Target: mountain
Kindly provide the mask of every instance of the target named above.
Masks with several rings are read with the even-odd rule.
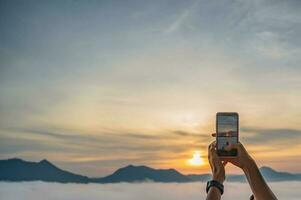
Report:
[[[24,161],[20,159],[9,159],[7,160],[0,160],[0,180],[7,181],[34,181],[38,180],[52,182],[57,182],[66,183],[70,182],[79,183],[88,183],[90,178],[83,176],[74,174],[60,169],[55,166],[48,161],[47,160],[43,160],[39,162],[30,162]]]
[[[211,179],[211,174],[187,174],[189,175],[185,175],[192,181],[200,181],[205,182]]]
[[[273,169],[269,167],[261,167],[260,169],[261,173],[265,178],[268,181],[301,181],[301,174],[294,174],[286,172],[282,172],[276,171]]]
[[[208,181],[212,179],[212,175],[210,174],[187,174],[189,175],[185,175],[193,182],[195,182],[199,181],[204,182]],[[246,180],[244,175],[236,175],[230,174],[232,175],[227,175],[226,177],[226,181],[233,182],[245,182]]]
[[[273,169],[269,167],[264,166],[260,168],[260,171],[263,176],[264,176],[265,180],[270,182],[283,181],[301,181],[301,174],[294,174],[286,172],[280,172]],[[191,175],[186,175],[193,181],[207,181],[211,179],[211,175],[209,174],[204,174],[196,175],[198,174],[195,174]],[[226,180],[230,182],[246,182],[247,180],[245,176],[243,175],[236,175],[232,174],[226,176]]]
[[[127,167],[121,168],[116,171],[111,175],[102,178],[94,179],[95,182],[104,183],[128,182],[140,182],[144,181],[163,182],[190,182],[191,180],[190,178],[184,175],[173,169],[154,169],[149,167],[143,166],[138,166],[128,165]]]
[[[130,182],[142,182],[146,181],[159,182],[189,182],[200,181],[204,182],[211,179],[211,174],[196,174],[184,175],[173,169],[155,169],[145,166],[137,166],[131,165],[118,169],[112,174],[104,177],[96,178],[90,178],[85,176],[74,174],[70,172],[62,170],[46,160],[43,160],[39,162],[30,162],[15,158],[16,159],[0,160],[0,181],[37,181],[37,180],[49,182],[74,183],[107,183]],[[286,172],[280,172],[268,167],[261,167],[260,170],[267,181],[301,181],[301,174],[294,174]],[[232,182],[245,182],[246,180],[244,175],[228,175],[225,180]]]

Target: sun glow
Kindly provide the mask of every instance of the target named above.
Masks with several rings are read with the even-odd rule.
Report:
[[[195,151],[192,156],[192,158],[188,160],[189,165],[195,166],[199,166],[204,165],[204,161],[202,157],[201,156],[201,152],[199,151]]]

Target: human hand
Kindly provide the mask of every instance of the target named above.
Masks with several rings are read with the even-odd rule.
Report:
[[[270,199],[273,200],[277,200],[277,198],[269,187],[265,181],[258,168],[258,167],[255,162],[248,153],[244,146],[239,142],[235,144],[232,144],[226,147],[226,150],[237,149],[237,156],[235,157],[217,157],[219,158],[219,162],[223,161],[225,163],[229,162],[242,169],[244,172],[248,181],[255,198],[255,199],[262,200]],[[213,137],[217,134],[212,134]]]
[[[235,144],[231,144],[224,149],[226,150],[237,149],[237,156],[235,157],[220,157],[221,160],[225,162],[229,162],[238,167],[244,170],[248,165],[254,162],[252,158],[248,153],[246,149],[245,150],[244,146],[239,142]],[[215,137],[217,135],[214,133],[211,135]]]
[[[227,161],[222,162],[218,155],[217,156],[216,147],[216,143],[215,141],[211,143],[208,148],[208,158],[209,162],[212,172],[213,180],[215,180],[221,183],[223,183],[225,179],[225,169],[224,167],[227,163]]]
[[[221,159],[231,163],[236,166],[244,170],[244,169],[252,163],[254,162],[250,155],[249,155],[247,151],[244,147],[240,142],[239,142],[235,144],[231,144],[225,148],[226,150],[237,149],[237,155],[236,157],[222,158]]]

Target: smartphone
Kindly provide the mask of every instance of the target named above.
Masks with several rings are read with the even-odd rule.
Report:
[[[237,150],[235,149],[228,151],[224,148],[228,145],[238,143],[239,127],[239,118],[238,113],[234,112],[218,112],[216,115],[216,136],[217,152],[219,156],[224,157],[233,157],[237,156]]]

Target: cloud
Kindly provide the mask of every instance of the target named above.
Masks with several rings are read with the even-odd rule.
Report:
[[[181,200],[186,199],[193,200],[206,199],[205,183],[197,182],[199,183],[137,183],[129,184],[131,183],[111,184],[62,184],[56,183],[34,182],[14,183],[0,182],[0,195],[1,199],[10,200],[17,200],[22,199],[25,197],[32,200],[39,200],[42,196],[44,200],[74,200],[95,199],[118,200],[142,200],[140,199],[149,200],[159,199],[170,200]],[[299,189],[301,186],[301,182],[280,182],[278,183],[269,183],[273,191],[279,199],[294,200],[299,200],[301,193]],[[248,183],[229,183],[225,182],[225,192],[223,196],[223,200],[240,199],[248,199],[251,193]]]
[[[193,132],[168,130],[154,133],[134,132],[123,130],[113,130],[99,131],[95,133],[86,133],[82,131],[72,131],[64,129],[38,128],[31,128],[13,128],[1,129],[0,142],[1,158],[17,157],[26,158],[30,160],[39,160],[46,158],[71,168],[73,162],[82,163],[92,166],[110,166],[114,169],[123,165],[132,164],[151,164],[159,165],[165,163],[166,165],[174,160],[185,159],[190,156],[188,151],[191,149],[201,149],[206,148],[206,139],[201,134],[199,135]],[[87,173],[100,175],[95,170]]]
[[[183,26],[183,25],[187,19],[188,18],[192,15],[193,15],[196,10],[197,6],[200,1],[199,0],[195,0],[190,6],[182,10],[182,12],[178,15],[176,17],[174,21],[168,26],[167,27],[163,32],[164,34],[168,34],[172,33],[176,31]]]
[[[301,130],[295,129],[285,129],[287,128],[279,129],[264,129],[248,127],[245,127],[240,130],[247,133],[246,138],[247,141],[254,144],[271,143],[279,142],[280,143],[284,142],[285,143],[297,144],[299,143],[299,139],[301,139]]]
[[[190,131],[178,130],[168,130],[157,132],[151,133],[153,134],[142,132],[136,132],[120,129],[121,130],[111,128],[106,130],[96,131],[93,133],[88,134],[82,131],[73,131],[62,129],[56,129],[52,130],[51,128],[32,128],[24,127],[26,128],[17,127],[13,127],[15,128],[9,127],[11,128],[1,128],[1,130],[19,135],[25,134],[32,135],[38,135],[43,136],[48,138],[52,138],[64,141],[92,142],[106,142],[105,140],[109,138],[114,138],[124,140],[138,140],[136,141],[143,140],[176,140],[182,137],[190,137],[194,138],[203,139],[208,137],[208,135],[199,133],[195,131],[194,132]]]

